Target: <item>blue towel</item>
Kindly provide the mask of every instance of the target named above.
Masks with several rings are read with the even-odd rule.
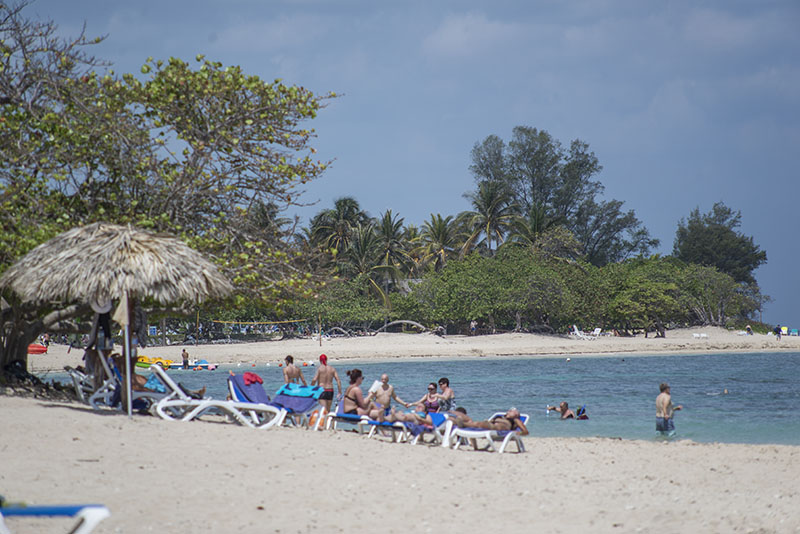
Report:
[[[324,390],[321,386],[305,386],[292,383],[288,384],[284,384],[277,392],[276,395],[284,395],[292,397],[309,397],[318,400]]]

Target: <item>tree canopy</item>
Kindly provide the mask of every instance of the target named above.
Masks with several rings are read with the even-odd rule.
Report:
[[[767,261],[767,255],[754,242],[752,236],[746,236],[736,230],[741,224],[741,212],[733,210],[721,202],[717,202],[709,213],[701,214],[699,208],[695,208],[687,219],[681,219],[677,229],[673,252],[676,257],[688,263],[716,267],[719,271],[729,274],[735,281],[750,284],[756,283],[752,272]]]
[[[546,131],[526,126],[518,126],[513,129],[512,138],[507,144],[493,134],[472,148],[470,170],[478,183],[479,189],[473,196],[480,196],[484,183],[502,183],[510,194],[506,206],[540,232],[554,226],[561,226],[572,232],[581,245],[583,255],[592,264],[603,265],[648,252],[659,243],[652,238],[632,210],[624,211],[619,200],[602,201],[597,198],[603,191],[602,183],[593,179],[603,168],[587,143],[574,139],[567,150]]]

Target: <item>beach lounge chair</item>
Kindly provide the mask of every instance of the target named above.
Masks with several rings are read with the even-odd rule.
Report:
[[[343,395],[339,395],[336,400],[336,409],[325,415],[325,429],[336,430],[338,429],[338,423],[346,423],[356,425],[358,429],[359,433],[363,433],[366,427],[359,424],[362,420],[368,421],[370,419],[366,416],[362,416],[354,414],[345,414],[343,410]]]
[[[433,423],[433,426],[425,425],[416,425],[406,424],[409,436],[408,439],[412,444],[426,443],[425,436],[432,436],[431,444],[442,444],[445,440],[446,434],[449,432],[447,422],[449,418],[447,414],[437,413],[429,413]]]
[[[587,334],[580,330],[577,325],[572,324],[572,330],[570,331],[570,335],[575,335],[578,339],[587,340],[593,340],[597,337],[592,335]]]
[[[84,403],[88,403],[88,399],[94,392],[94,379],[93,375],[84,373],[83,371],[74,368],[70,366],[64,366],[64,370],[70,375],[78,400]]]
[[[519,430],[505,431],[490,430],[478,428],[464,428],[456,427],[450,419],[447,422],[446,436],[442,444],[443,447],[451,446],[454,450],[459,448],[460,445],[467,443],[471,440],[485,439],[488,443],[487,450],[503,453],[511,441],[515,442],[518,453],[525,452],[524,444],[521,436]],[[529,418],[528,414],[520,414],[520,418],[526,426]],[[504,416],[506,412],[498,412],[489,417],[490,420],[496,417]],[[495,447],[495,442],[501,442],[499,449]],[[475,449],[477,449],[477,443],[473,441]]]
[[[309,417],[314,410],[320,409],[319,402],[319,398],[325,390],[321,387],[317,386],[306,386],[292,383],[288,383],[280,387],[271,402],[275,406],[282,408],[288,413],[289,417],[286,418],[286,422],[292,424],[297,424],[306,428],[309,428]],[[317,418],[315,425],[315,430],[319,428],[322,423],[321,418]]]
[[[178,384],[158,365],[151,365],[150,368],[167,388],[168,394],[157,402],[155,411],[158,416],[165,420],[178,421],[189,421],[197,419],[207,414],[221,414],[238,423],[251,428],[267,429],[281,424],[286,416],[286,411],[281,408],[267,404],[250,402],[224,401],[207,398],[199,399],[192,398],[190,394]]]
[[[12,534],[4,518],[17,517],[67,517],[74,518],[78,521],[69,532],[73,534],[89,534],[103,520],[111,515],[105,506],[96,504],[80,505],[36,506],[14,505],[0,505],[0,534]]]

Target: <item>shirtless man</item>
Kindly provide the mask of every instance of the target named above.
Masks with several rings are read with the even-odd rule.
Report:
[[[320,365],[317,369],[314,377],[311,382],[312,386],[316,385],[321,387],[325,390],[319,398],[320,403],[323,408],[323,413],[320,414],[321,417],[330,412],[333,399],[333,381],[336,381],[338,388],[338,395],[341,396],[342,392],[341,382],[337,372],[333,367],[327,365],[327,356],[323,354],[319,357]]]
[[[660,393],[657,397],[656,402],[656,430],[666,435],[670,435],[674,434],[675,430],[673,419],[674,412],[682,409],[682,405],[673,407],[670,392],[670,386],[666,383],[660,383]]]
[[[385,373],[381,375],[380,381],[381,383],[377,390],[371,392],[366,402],[373,400],[384,409],[384,415],[389,415],[391,411],[391,400],[393,399],[398,403],[408,408],[410,404],[402,400],[397,396],[393,386],[389,384],[389,376]]]
[[[475,421],[465,414],[461,412],[456,418],[456,426],[463,427],[480,428],[485,429],[502,431],[519,430],[522,435],[528,435],[529,431],[521,419],[519,410],[515,408],[510,408],[505,415],[495,417],[491,420],[483,421]]]
[[[572,418],[573,420],[576,416],[574,412],[569,408],[568,403],[564,401],[565,402],[561,402],[559,406],[547,406],[547,410],[557,411],[561,416],[561,420]]]
[[[294,365],[293,360],[293,356],[287,355],[285,359],[285,366],[283,371],[284,381],[286,384],[291,383],[297,383],[301,382],[305,387],[307,384],[302,373],[301,369]]]

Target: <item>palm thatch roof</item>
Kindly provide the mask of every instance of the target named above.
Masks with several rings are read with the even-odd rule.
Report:
[[[69,230],[38,246],[10,267],[0,278],[0,289],[9,288],[25,302],[35,303],[60,302],[101,303],[117,299],[126,293],[133,298],[152,298],[163,304],[185,302],[199,303],[206,299],[224,297],[232,291],[232,286],[214,265],[177,238],[125,226],[102,223],[96,223]]]

